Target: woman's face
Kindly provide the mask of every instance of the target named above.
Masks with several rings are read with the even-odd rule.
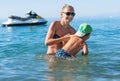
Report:
[[[74,9],[70,7],[67,7],[63,9],[61,13],[61,16],[64,21],[68,22],[68,23],[72,21],[75,15]]]

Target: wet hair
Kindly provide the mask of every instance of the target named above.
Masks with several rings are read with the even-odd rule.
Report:
[[[66,4],[65,4],[62,9],[62,12],[65,8],[69,7],[73,9],[74,10],[73,6]]]

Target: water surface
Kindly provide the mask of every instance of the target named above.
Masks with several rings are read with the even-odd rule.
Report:
[[[76,58],[71,59],[67,60],[60,60],[53,62],[49,62],[45,57],[47,49],[47,48],[44,44],[44,42],[45,38],[50,22],[56,19],[48,19],[48,23],[46,25],[30,26],[23,26],[17,27],[19,26],[11,27],[4,27],[0,26],[0,81],[120,81],[120,30],[120,18],[79,18],[74,20],[71,24],[71,25],[76,29],[76,31],[80,24],[85,22],[91,24],[93,27],[93,33],[92,31],[91,37],[87,42],[89,49],[89,55],[85,57],[81,55],[81,50],[79,53]],[[2,19],[0,22],[2,23],[3,21]]]

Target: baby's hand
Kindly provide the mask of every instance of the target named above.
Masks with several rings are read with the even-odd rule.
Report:
[[[70,34],[68,34],[63,37],[70,37]]]

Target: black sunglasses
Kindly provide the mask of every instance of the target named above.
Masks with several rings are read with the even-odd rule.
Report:
[[[74,16],[75,16],[75,13],[73,12],[62,12],[68,16],[71,16],[69,15]]]

